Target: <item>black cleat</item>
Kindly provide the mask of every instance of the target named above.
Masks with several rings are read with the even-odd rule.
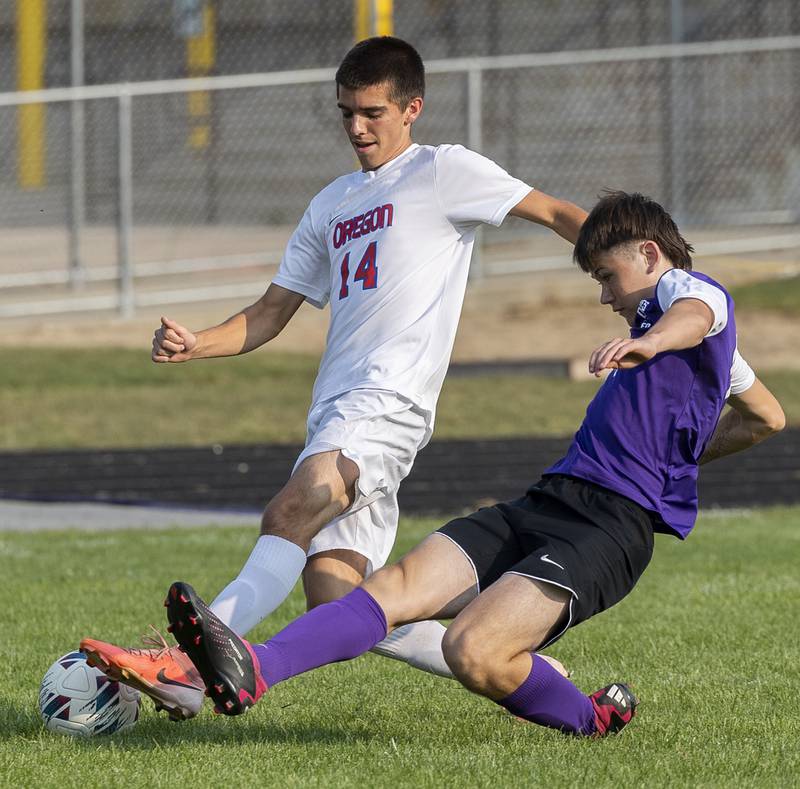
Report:
[[[173,634],[199,672],[206,687],[206,694],[215,702],[215,711],[227,715],[238,715],[247,711],[268,688],[261,675],[259,663],[248,642],[240,637],[223,623],[206,605],[189,584],[182,582],[174,582],[169,590],[165,605]]]

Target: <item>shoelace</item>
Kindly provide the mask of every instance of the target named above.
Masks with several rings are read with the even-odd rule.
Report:
[[[148,626],[153,633],[146,633],[141,636],[141,640],[146,646],[143,648],[129,647],[128,651],[137,655],[147,656],[154,662],[158,660],[167,652],[171,649],[163,635],[154,625],[150,624]]]

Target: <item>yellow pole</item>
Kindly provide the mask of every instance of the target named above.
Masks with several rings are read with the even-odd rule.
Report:
[[[354,0],[354,38],[356,42],[360,41],[374,35],[376,36],[393,35],[393,0]]]
[[[38,90],[43,88],[46,47],[46,0],[17,0],[16,11],[17,79],[17,90],[22,91]],[[25,189],[41,188],[45,183],[45,106],[40,104],[19,105],[17,115],[17,176],[19,186]]]
[[[202,9],[203,29],[201,33],[187,39],[186,58],[188,77],[206,77],[213,68],[215,61],[215,12],[211,2],[207,2]],[[206,148],[210,141],[211,98],[209,91],[193,91],[188,94],[188,110],[190,118],[189,144],[191,148],[198,150]]]
[[[371,4],[372,0],[354,0],[354,37],[356,43],[370,37],[371,25]]]
[[[393,36],[393,0],[374,0],[374,27],[375,35],[380,36]]]

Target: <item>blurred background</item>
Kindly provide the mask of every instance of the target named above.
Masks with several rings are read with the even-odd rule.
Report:
[[[139,306],[221,297],[217,289],[200,293],[224,269],[230,296],[257,295],[263,281],[253,264],[271,269],[311,196],[356,163],[337,125],[333,70],[354,41],[374,33],[393,33],[414,43],[428,64],[427,106],[415,134],[420,143],[461,142],[500,162],[507,170],[546,191],[589,207],[604,186],[643,191],[665,204],[683,228],[714,244],[698,251],[732,254],[799,248],[800,242],[800,5],[794,0],[575,0],[343,0],[301,4],[279,0],[0,0],[0,225],[7,241],[0,252],[0,318],[108,308],[130,317]],[[485,234],[475,273],[488,275],[569,266],[562,249],[530,244],[537,231],[523,222],[510,222],[500,231]],[[186,78],[206,78],[201,90]],[[190,272],[195,294],[183,287]],[[21,91],[40,91],[35,102]]]
[[[590,208],[604,187],[643,191],[666,206],[697,250],[696,265],[735,289],[741,349],[782,398],[793,423],[800,408],[800,320],[800,2],[787,0],[335,0],[302,3],[274,0],[0,0],[0,449],[301,442],[311,381],[325,335],[327,315],[304,307],[265,356],[168,372],[148,364],[150,338],[163,312],[195,329],[220,321],[262,293],[279,262],[285,242],[312,196],[334,178],[358,166],[339,126],[333,74],[351,44],[372,34],[394,34],[415,44],[427,64],[425,113],[415,128],[415,141],[464,143],[538,188]],[[514,219],[481,235],[438,425],[440,438],[567,435],[576,425],[595,384],[578,381],[592,347],[625,329],[595,303],[597,287],[571,264],[569,247],[550,233]],[[520,384],[519,375],[550,375],[564,380],[555,383]],[[166,395],[184,411],[182,420],[161,406]],[[800,489],[794,459],[783,482]]]

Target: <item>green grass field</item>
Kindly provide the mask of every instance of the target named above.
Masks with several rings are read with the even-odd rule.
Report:
[[[153,365],[145,351],[116,350],[112,353],[69,350],[25,349],[0,349],[0,449],[126,447],[304,441],[305,421],[318,358],[260,352],[234,359],[212,360],[176,366]],[[449,379],[445,383],[437,414],[436,433],[437,438],[496,437],[535,435],[568,435],[576,429],[597,386],[597,382],[509,376]],[[770,373],[763,377],[784,405],[790,424],[800,423],[800,373]]]
[[[750,309],[765,310],[782,313],[788,316],[798,316],[800,312],[800,276],[772,279],[732,288],[731,293],[738,309]]]
[[[148,700],[135,730],[109,739],[76,741],[44,731],[35,708],[39,680],[52,660],[75,647],[84,634],[133,644],[148,622],[164,624],[163,596],[170,581],[183,577],[209,597],[236,572],[252,543],[252,531],[238,528],[99,533],[0,533],[3,574],[0,601],[3,618],[0,670],[0,786],[117,787],[247,786],[306,787],[448,786],[635,787],[797,787],[800,764],[798,703],[800,683],[797,613],[800,602],[800,508],[705,515],[687,543],[659,536],[654,561],[634,593],[617,607],[572,631],[551,650],[573,670],[575,681],[588,692],[615,678],[629,680],[641,698],[640,715],[621,736],[601,741],[581,741],[521,723],[452,682],[427,676],[403,665],[371,655],[304,675],[279,686],[242,719],[221,719],[206,709],[197,720],[176,725],[155,714]],[[303,609],[299,590],[255,632],[265,637]],[[406,549],[439,523],[407,518],[401,525],[399,551]]]

